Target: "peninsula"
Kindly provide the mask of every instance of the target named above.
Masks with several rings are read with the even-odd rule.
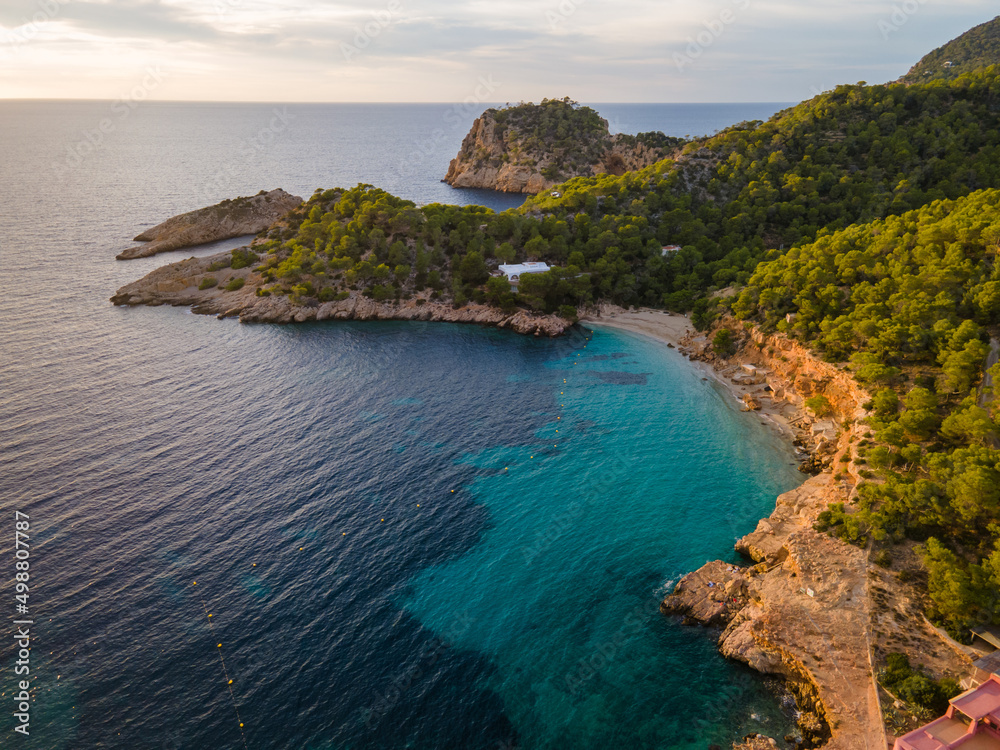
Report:
[[[252,197],[241,197],[173,217],[137,235],[133,240],[148,243],[125,250],[116,256],[119,261],[152,256],[156,254],[246,235],[253,235],[268,227],[302,202],[301,198],[277,189],[269,192],[263,191]]]
[[[195,311],[280,322],[346,318],[465,319],[543,336],[561,332],[582,316],[630,326],[629,308],[652,308],[686,316],[695,330],[672,344],[713,368],[749,409],[763,408],[795,429],[816,476],[780,498],[773,514],[737,544],[747,565],[713,562],[688,576],[663,605],[669,614],[717,628],[723,653],[787,680],[799,702],[803,742],[835,748],[884,747],[884,736],[901,735],[947,707],[947,700],[976,678],[970,628],[1000,623],[1000,415],[990,385],[1000,373],[995,361],[1000,345],[1000,109],[1000,60],[989,43],[1000,27],[1000,18],[953,42],[970,69],[927,82],[843,85],[761,122],[741,123],[713,136],[675,145],[669,156],[632,171],[595,170],[584,138],[577,175],[551,187],[535,178],[540,191],[521,208],[498,214],[482,207],[418,206],[368,185],[319,191],[238,250],[167,266],[118,291],[115,304],[193,304]],[[488,139],[482,117],[452,175],[487,172],[529,142],[527,131],[503,134],[504,148],[492,155],[475,144],[501,144],[495,125]],[[513,287],[499,265],[543,260],[552,270],[522,276]],[[535,171],[554,183],[564,173],[539,171],[558,162],[538,160],[507,186],[524,190]],[[932,59],[917,69],[937,70]]]

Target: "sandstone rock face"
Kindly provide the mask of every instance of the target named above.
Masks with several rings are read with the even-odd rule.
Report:
[[[725,625],[718,642],[724,656],[746,663],[758,671],[783,677],[795,695],[801,711],[800,728],[807,740],[842,750],[886,747],[871,663],[871,635],[866,552],[812,529],[817,515],[844,491],[828,473],[809,480],[799,488],[779,496],[775,512],[735,545],[757,564],[743,569],[716,561],[683,578],[661,607],[665,613],[682,615],[706,624]],[[712,589],[702,584],[708,578],[720,578],[725,597],[723,604],[714,603]]]
[[[277,220],[302,203],[302,199],[277,189],[251,197],[239,198],[176,216],[139,234],[134,240],[149,243],[128,249],[116,256],[118,260],[124,260],[151,256],[155,254],[245,235],[255,234],[269,227]]]
[[[739,353],[726,361],[718,360],[707,349],[708,336],[690,340],[682,349],[722,370],[737,368],[767,382],[755,395],[799,406],[810,396],[824,394],[833,407],[831,429],[814,429],[818,420],[807,415],[799,425],[802,438],[828,454],[839,475],[828,469],[778,498],[774,512],[735,544],[737,550],[755,563],[740,569],[715,560],[683,579],[661,606],[664,612],[724,628],[719,640],[720,652],[762,672],[782,676],[796,697],[801,712],[799,723],[803,736],[815,745],[846,750],[886,747],[873,666],[875,604],[871,591],[867,551],[814,530],[819,514],[833,502],[848,503],[855,496],[860,470],[853,460],[853,449],[867,428],[859,421],[868,415],[863,406],[870,398],[849,372],[816,359],[808,349],[781,335],[766,336],[754,331],[741,334]],[[727,597],[721,607],[702,581],[719,573],[728,569],[720,581]],[[736,580],[745,581],[744,595],[727,596],[738,590]]]
[[[595,163],[563,167],[562,173],[555,179],[544,175],[542,171],[553,163],[548,154],[515,152],[509,133],[501,133],[493,114],[494,110],[487,110],[473,125],[463,142],[458,154],[451,162],[444,181],[453,187],[489,189],[506,192],[536,194],[549,190],[557,184],[577,176],[591,176],[604,173],[619,175],[649,166],[669,156],[663,149],[651,147],[623,134],[611,136],[604,121],[605,131],[602,137],[601,154]]]
[[[733,745],[733,750],[776,750],[779,746],[775,739],[758,734],[745,737],[743,741]]]
[[[455,310],[451,304],[422,299],[380,303],[356,293],[341,301],[295,304],[286,296],[257,296],[257,289],[264,287],[263,279],[249,268],[234,270],[227,268],[211,272],[210,267],[230,258],[229,251],[204,258],[192,258],[154,270],[141,279],[121,288],[110,300],[118,306],[149,305],[190,306],[195,313],[239,318],[242,322],[286,324],[330,320],[402,320],[467,323],[507,329],[523,334],[552,337],[559,336],[573,324],[557,316],[533,314],[522,310],[510,313],[485,305],[469,304]],[[228,292],[224,286],[234,278],[244,279],[243,288]],[[218,284],[208,289],[198,289],[206,278],[214,278]]]

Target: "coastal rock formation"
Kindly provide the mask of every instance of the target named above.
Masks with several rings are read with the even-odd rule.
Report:
[[[269,192],[264,191],[252,197],[241,197],[173,217],[139,234],[133,240],[148,243],[125,250],[115,257],[119,260],[124,260],[147,257],[160,253],[240,236],[255,234],[271,226],[277,220],[302,203],[302,198],[289,194],[280,188]]]
[[[623,134],[610,135],[608,123],[589,108],[579,107],[567,100],[546,100],[540,105],[525,104],[502,110],[488,109],[474,122],[457,155],[451,162],[444,181],[453,187],[490,189],[507,192],[537,194],[571,178],[605,173],[619,175],[649,166],[671,155],[683,144],[683,140],[666,136],[661,133],[645,133],[635,136]]]
[[[715,560],[682,579],[674,591],[662,604],[662,611],[709,625],[725,625],[718,644],[724,656],[746,663],[754,669],[785,678],[803,713],[799,723],[805,739],[815,744],[830,738],[826,747],[847,750],[886,747],[870,657],[870,616],[865,552],[812,529],[818,514],[842,495],[843,489],[828,473],[811,479],[799,488],[779,496],[775,512],[737,543],[737,548],[757,563],[744,569]]]
[[[557,316],[534,314],[521,310],[509,314],[487,305],[468,304],[456,309],[451,305],[419,297],[398,302],[377,302],[353,291],[346,299],[321,303],[297,304],[287,296],[258,296],[257,290],[263,288],[263,280],[250,267],[234,270],[228,265],[232,253],[226,252],[202,258],[192,258],[156,269],[137,281],[122,287],[110,300],[116,305],[156,305],[190,306],[195,313],[239,318],[243,322],[285,324],[329,320],[401,320],[470,323],[507,329],[523,334],[554,337],[563,334],[573,323]]]
[[[683,616],[686,622],[722,627],[719,651],[762,672],[783,677],[796,697],[801,712],[799,724],[806,741],[839,750],[886,747],[881,702],[874,672],[874,660],[892,652],[903,652],[934,675],[960,678],[971,666],[965,649],[932,626],[924,617],[925,595],[884,568],[870,564],[866,550],[831,537],[814,527],[831,502],[844,503],[849,512],[863,468],[855,462],[854,448],[867,433],[865,404],[870,396],[847,371],[818,360],[806,347],[780,334],[767,336],[754,331],[740,334],[738,354],[726,360],[713,355],[707,343],[712,334],[687,336],[680,350],[710,363],[739,388],[752,388],[755,400],[787,403],[802,446],[811,445],[814,468],[829,467],[794,490],[779,496],[774,512],[735,544],[735,549],[754,563],[744,568],[715,560],[683,578],[661,607],[664,613]],[[832,415],[821,420],[802,408],[805,397],[824,395],[832,406]],[[920,569],[915,552],[903,545],[896,554],[895,568]]]

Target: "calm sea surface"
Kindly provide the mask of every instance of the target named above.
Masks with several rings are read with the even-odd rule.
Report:
[[[655,605],[678,577],[708,559],[732,556],[731,543],[773,507],[774,496],[801,481],[788,449],[673,351],[627,334],[581,329],[554,341],[444,324],[336,323],[290,327],[241,325],[171,308],[118,309],[106,300],[118,287],[191,250],[124,263],[113,259],[142,228],[208,203],[279,186],[305,197],[316,188],[372,183],[413,200],[516,206],[520,197],[449,188],[439,182],[477,111],[449,105],[319,105],[143,104],[131,110],[100,102],[1,102],[0,112],[0,575],[6,633],[13,612],[13,511],[30,513],[33,710],[30,739],[13,736],[14,648],[9,633],[0,638],[0,747],[169,749],[564,748],[706,748],[758,730],[781,737],[792,724],[774,688],[716,654],[713,635],[660,617]],[[595,105],[617,130],[699,135],[741,120],[766,118],[782,105]],[[194,251],[203,254],[241,244],[235,240]]]

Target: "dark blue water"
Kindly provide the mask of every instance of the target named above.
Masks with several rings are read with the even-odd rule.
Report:
[[[118,309],[106,301],[118,286],[190,251],[123,264],[112,259],[142,227],[214,199],[280,186],[307,196],[314,187],[373,182],[417,200],[477,201],[502,209],[511,197],[452,190],[436,181],[465,131],[431,151],[432,169],[406,172],[398,165],[446,119],[447,105],[288,107],[296,118],[258,150],[254,143],[277,115],[264,105],[150,105],[119,121],[98,147],[80,157],[88,129],[108,115],[107,104],[0,103],[2,294],[0,298],[0,520],[4,616],[13,614],[13,510],[31,514],[34,707],[30,740],[14,737],[7,704],[0,745],[36,748],[504,748],[705,747],[755,730],[782,735],[790,725],[770,687],[718,656],[710,636],[663,620],[654,607],[673,580],[707,558],[731,555],[731,544],[798,479],[786,448],[670,350],[625,334],[581,330],[555,342],[454,325],[374,323],[248,327],[175,309]],[[0,639],[1,701],[13,695],[11,638]]]

